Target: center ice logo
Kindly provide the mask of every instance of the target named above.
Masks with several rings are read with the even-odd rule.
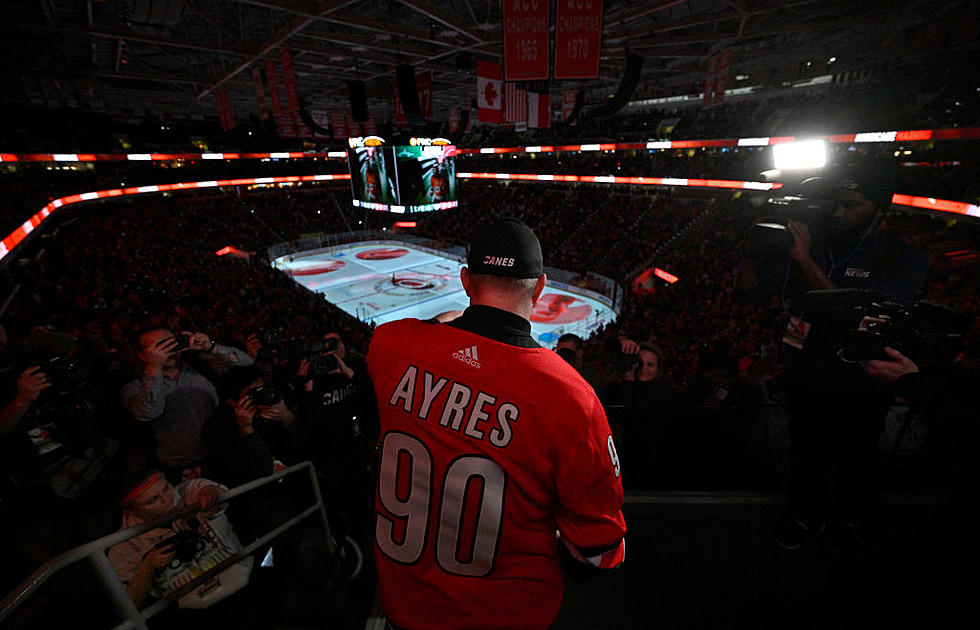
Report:
[[[448,283],[448,277],[440,275],[428,274],[413,272],[404,272],[402,273],[392,274],[379,281],[375,284],[375,291],[389,295],[417,297],[421,295],[434,293],[445,287]]]

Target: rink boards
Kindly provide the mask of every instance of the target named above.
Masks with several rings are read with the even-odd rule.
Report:
[[[284,256],[274,261],[273,265],[307,288],[324,295],[327,300],[358,319],[378,325],[403,318],[427,319],[447,311],[465,309],[469,302],[458,276],[463,263],[447,255],[399,241],[375,241],[338,246]],[[561,334],[571,332],[587,338],[596,328],[615,320],[615,313],[601,296],[591,292],[549,281],[531,316],[533,337],[543,345],[552,346]]]

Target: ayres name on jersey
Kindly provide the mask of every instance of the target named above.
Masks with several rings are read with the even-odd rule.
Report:
[[[450,383],[450,379],[422,370],[410,364],[401,376],[388,401],[391,406],[398,407],[424,421],[436,416],[441,426],[477,440],[487,439],[493,446],[500,448],[507,447],[513,436],[512,423],[516,423],[520,414],[519,408],[513,402],[504,402],[498,405],[498,396],[479,390],[474,397],[473,388],[464,383],[455,380]]]

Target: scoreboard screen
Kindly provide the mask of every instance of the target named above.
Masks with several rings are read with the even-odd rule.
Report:
[[[398,190],[400,202],[413,207],[421,207],[442,202],[457,202],[457,195],[454,159],[455,146],[398,146],[394,149],[396,157]]]
[[[376,140],[373,146],[364,146],[359,138],[351,138],[348,159],[351,177],[352,201],[354,206],[373,210],[407,214],[448,209],[458,207],[457,185],[454,158],[457,149],[446,141],[441,142],[413,138],[411,145],[385,146]]]

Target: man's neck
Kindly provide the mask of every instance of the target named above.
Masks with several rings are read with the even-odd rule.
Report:
[[[526,320],[530,320],[530,316],[533,304],[513,303],[501,300],[487,299],[471,298],[470,302],[470,306],[486,306],[506,311],[521,317]]]

